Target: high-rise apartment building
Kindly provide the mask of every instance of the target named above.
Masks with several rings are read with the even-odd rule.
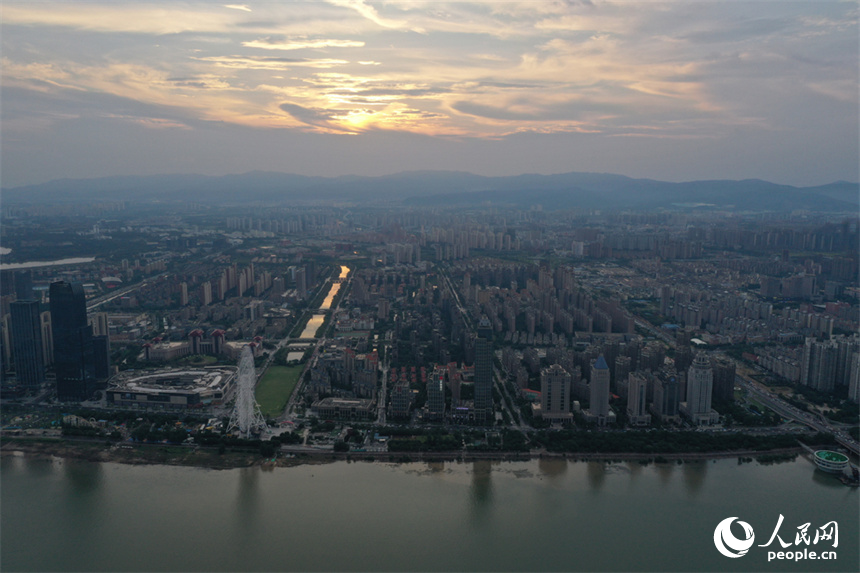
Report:
[[[541,370],[541,415],[543,419],[555,422],[569,422],[572,418],[571,407],[571,376],[560,364],[554,364]]]
[[[680,396],[680,381],[676,371],[672,368],[663,368],[658,371],[654,381],[654,387],[652,409],[652,413],[658,416],[662,422],[671,421],[677,421],[678,419]]]
[[[822,392],[832,392],[835,386],[838,351],[837,345],[832,340],[819,341],[810,337],[805,339],[801,370],[801,384]]]
[[[207,306],[211,304],[213,299],[211,282],[207,281],[202,284],[201,291],[201,301],[202,305]]]
[[[10,303],[11,322],[10,326],[13,357],[18,383],[30,389],[37,389],[45,380],[45,366],[42,341],[40,303],[35,300],[23,300]]]
[[[445,371],[441,368],[437,368],[432,374],[427,382],[427,411],[429,419],[439,420],[443,419],[445,414]]]
[[[589,386],[589,402],[588,419],[595,422],[601,426],[605,425],[614,421],[614,413],[609,409],[610,379],[610,370],[603,355],[601,353],[591,367],[591,376]]]
[[[800,376],[800,383],[819,391],[829,393],[834,392],[838,387],[850,385],[851,367],[853,354],[860,351],[860,338],[856,335],[849,337],[841,335],[824,340],[817,340],[813,338],[806,338],[802,358]]]
[[[851,367],[849,375],[849,386],[848,399],[856,403],[860,403],[860,352],[853,352],[851,362]]]
[[[305,267],[298,267],[295,271],[295,275],[296,293],[298,298],[303,299],[307,296],[307,290],[308,286],[307,281],[307,275]]]
[[[409,417],[410,409],[412,402],[413,394],[408,382],[404,381],[398,381],[391,390],[390,413],[392,418],[405,419]]]
[[[647,379],[643,373],[637,372],[628,374],[627,389],[627,412],[630,425],[646,425],[650,424],[651,418],[647,406]]]
[[[100,312],[92,315],[91,320],[91,324],[93,336],[94,360],[94,371],[95,377],[99,380],[105,380],[109,378],[111,374],[110,369],[110,329],[108,315],[106,312]]]
[[[630,374],[632,361],[629,356],[618,355],[615,359],[614,363],[615,367],[614,374],[614,389],[619,395],[623,395],[622,390],[626,391],[626,388],[629,372]]]
[[[52,331],[54,342],[54,364],[57,380],[57,398],[62,401],[82,401],[88,399],[96,389],[94,354],[91,328],[87,322],[85,295],[81,284],[59,281],[51,284],[49,290]]]

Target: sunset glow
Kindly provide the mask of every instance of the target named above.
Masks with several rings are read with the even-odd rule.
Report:
[[[380,131],[434,138],[467,138],[476,145],[528,134],[565,137],[588,134],[591,146],[625,139],[661,141],[665,147],[701,142],[703,157],[713,153],[714,140],[732,149],[731,138],[780,142],[796,153],[810,129],[832,129],[833,151],[824,154],[844,172],[850,167],[844,159],[856,154],[857,90],[857,5],[849,2],[792,3],[508,2],[376,2],[333,0],[329,2],[252,3],[242,4],[117,2],[108,4],[4,2],[2,7],[4,162],[20,153],[17,145],[55,130],[111,119],[157,130],[184,128],[194,132],[220,124],[243,129],[284,131],[289,138],[305,134],[345,135]],[[560,162],[535,168],[555,172],[568,168]],[[737,176],[755,176],[748,168],[738,168]],[[777,106],[769,103],[777,95],[784,98]]]

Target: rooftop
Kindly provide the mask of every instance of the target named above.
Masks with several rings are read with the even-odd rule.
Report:
[[[840,453],[832,451],[826,450],[820,450],[815,452],[815,456],[819,458],[827,461],[836,462],[848,462],[848,457]]]

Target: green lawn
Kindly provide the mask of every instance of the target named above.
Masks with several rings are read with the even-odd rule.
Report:
[[[270,366],[257,385],[255,395],[264,417],[276,417],[282,413],[298,382],[303,369],[303,365],[295,366]]]

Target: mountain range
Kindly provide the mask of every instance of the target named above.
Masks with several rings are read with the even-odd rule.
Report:
[[[352,176],[316,177],[274,172],[256,172],[219,176],[189,175],[122,176],[87,179],[59,179],[42,184],[2,189],[3,201],[8,204],[33,203],[74,203],[100,201],[125,201],[135,203],[164,203],[187,202],[217,205],[311,205],[324,203],[472,208],[505,206],[551,210],[580,208],[609,210],[698,209],[729,209],[739,211],[779,211],[858,212],[860,208],[860,184],[843,181],[812,187],[797,187],[777,184],[757,179],[692,181],[677,183],[607,174],[575,172],[552,175],[527,174],[515,176],[489,177],[463,172],[439,171],[415,171],[375,177]]]

